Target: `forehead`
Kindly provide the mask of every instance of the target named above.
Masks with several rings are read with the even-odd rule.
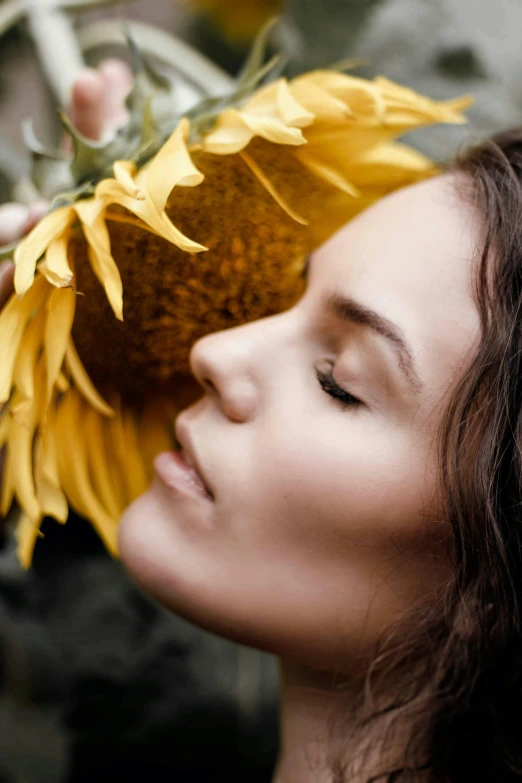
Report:
[[[447,174],[407,188],[383,199],[348,224],[316,252],[312,263],[311,285],[351,296],[398,324],[411,344],[428,385],[446,380],[444,376],[456,369],[466,350],[478,335],[479,320],[472,289],[476,241],[480,227],[478,219],[456,193],[451,178]]]

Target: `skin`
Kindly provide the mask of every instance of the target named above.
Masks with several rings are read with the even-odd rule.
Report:
[[[203,398],[177,418],[177,438],[197,462],[214,499],[182,492],[168,485],[168,458],[157,458],[159,478],[123,515],[120,544],[124,563],[139,583],[173,611],[215,632],[274,653],[293,665],[340,671],[350,677],[358,671],[384,630],[421,600],[428,601],[448,575],[447,532],[436,503],[437,476],[434,438],[446,397],[463,370],[478,335],[479,321],[472,293],[472,263],[476,219],[457,198],[448,175],[415,185],[384,199],[346,226],[311,258],[307,293],[293,309],[279,315],[206,337],[192,351],[192,370],[204,390]],[[411,349],[416,378],[406,377],[395,346],[367,325],[338,317],[327,303],[331,293],[351,298],[391,320]],[[363,403],[349,408],[325,393],[315,373],[332,369],[335,382]]]

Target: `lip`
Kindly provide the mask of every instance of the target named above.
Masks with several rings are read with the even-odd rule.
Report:
[[[195,495],[212,501],[215,495],[208,483],[197,458],[186,427],[178,425],[179,417],[176,426],[176,437],[181,447],[181,451],[162,452],[154,459],[154,468],[157,475],[169,488],[186,494]]]

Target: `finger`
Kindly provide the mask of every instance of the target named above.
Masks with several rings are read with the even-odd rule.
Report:
[[[97,70],[85,68],[75,81],[72,88],[70,114],[72,123],[84,137],[94,140],[99,139],[103,131],[104,113],[104,93],[105,87],[103,77]]]
[[[22,232],[24,234],[30,231],[43,217],[49,211],[49,203],[43,199],[39,199],[30,206],[28,216],[26,222],[23,227]]]
[[[29,208],[25,205],[14,203],[7,203],[0,206],[0,246],[9,244],[13,242],[23,235],[25,226],[29,215]]]
[[[5,261],[0,264],[0,308],[2,308],[11,295],[14,289],[13,285],[14,273],[14,264],[10,261]]]
[[[128,113],[125,106],[125,100],[132,87],[133,79],[131,71],[127,64],[121,60],[112,58],[104,61],[100,64],[99,69],[103,79],[105,96],[104,105],[104,132],[110,133],[115,131],[125,123],[128,117]]]

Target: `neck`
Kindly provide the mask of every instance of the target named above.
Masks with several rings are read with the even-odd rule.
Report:
[[[273,783],[327,783],[331,780],[332,728],[337,717],[342,718],[342,728],[348,732],[352,717],[354,700],[350,700],[349,689],[345,681],[341,683],[334,675],[305,669],[286,661],[280,661],[281,696],[280,731],[280,755]]]
[[[365,783],[372,772],[383,766],[391,769],[400,757],[400,752],[405,746],[406,737],[395,735],[393,758],[386,752],[386,759],[380,755],[378,737],[383,727],[382,723],[364,730],[364,737],[356,729],[357,714],[361,685],[359,680],[355,681],[329,673],[313,671],[286,661],[280,661],[281,696],[280,725],[280,754],[273,783],[331,783],[332,779],[348,780],[352,783]],[[357,763],[364,752],[364,769]],[[333,772],[337,769],[341,770],[337,778]]]

